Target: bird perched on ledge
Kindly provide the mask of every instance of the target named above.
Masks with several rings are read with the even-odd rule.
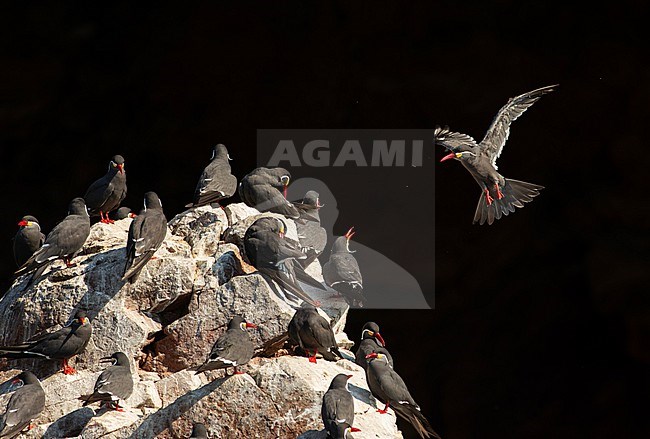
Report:
[[[84,196],[90,215],[94,216],[99,215],[102,223],[110,224],[114,222],[109,216],[109,213],[118,208],[120,204],[127,195],[126,176],[124,168],[125,164],[124,158],[120,155],[114,155],[109,164],[107,173],[101,178],[92,183]]]
[[[211,161],[203,171],[197,184],[194,195],[193,202],[186,205],[185,207],[197,207],[220,202],[220,200],[231,197],[237,190],[237,179],[231,172],[231,168],[229,162],[231,160],[226,147],[222,144],[214,145]]]
[[[43,244],[45,240],[45,236],[42,232],[38,220],[34,217],[30,215],[25,215],[17,225],[20,227],[14,239],[13,248],[14,256],[17,266],[22,266]]]
[[[80,396],[78,399],[84,401],[83,406],[96,402],[100,402],[101,406],[106,406],[118,411],[123,411],[119,404],[120,400],[124,401],[129,398],[133,391],[133,378],[131,372],[129,359],[123,352],[117,352],[112,355],[107,357],[101,358],[99,362],[110,362],[113,364],[105,369],[99,376],[95,384],[93,394]]]
[[[12,380],[12,385],[19,385],[19,387],[10,398],[5,412],[0,418],[0,438],[12,438],[17,436],[24,430],[31,429],[30,421],[38,417],[45,407],[45,393],[38,378],[32,373],[28,371],[24,371]]]
[[[234,374],[243,374],[237,367],[247,364],[254,355],[255,348],[246,330],[249,328],[257,328],[257,325],[247,322],[241,316],[234,316],[230,321],[226,332],[218,338],[212,349],[208,359],[200,366],[196,370],[196,374],[209,370],[234,368]]]
[[[490,225],[504,215],[514,212],[516,207],[522,208],[528,202],[538,195],[543,186],[505,178],[497,171],[496,161],[500,156],[510,131],[510,124],[520,116],[531,106],[544,95],[554,91],[557,84],[537,89],[510,99],[506,105],[500,109],[482,141],[478,145],[473,138],[467,135],[451,131],[447,128],[437,127],[434,133],[434,144],[439,144],[445,147],[450,153],[442,158],[441,162],[453,159],[459,161],[472,175],[483,191],[478,203],[473,222],[481,224],[486,222]]]

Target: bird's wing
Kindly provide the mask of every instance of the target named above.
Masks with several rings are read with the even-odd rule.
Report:
[[[510,99],[507,104],[500,109],[493,121],[484,138],[480,144],[484,151],[486,151],[491,160],[492,164],[496,169],[496,161],[502,153],[503,147],[508,138],[511,123],[520,116],[531,106],[544,95],[555,90],[556,85],[552,85],[534,90]]]
[[[315,338],[327,348],[336,347],[337,345],[334,334],[328,321],[318,315],[319,318],[309,326]]]
[[[35,401],[35,392],[31,391],[36,389],[30,386],[36,386],[36,384],[30,384],[16,391],[12,396],[8,404],[5,421],[7,426],[14,426],[22,424],[36,417],[43,410],[43,404],[39,401]]]
[[[36,261],[40,263],[48,258],[42,257],[48,255],[53,256],[55,251],[57,256],[62,255],[69,255],[79,250],[85,241],[89,233],[89,220],[78,215],[70,215],[57,225],[47,237],[45,242],[42,248],[49,244],[49,250],[46,250],[44,255],[37,257]]]
[[[233,195],[237,186],[236,178],[230,172],[230,166],[226,164],[212,162],[203,172],[197,184],[194,197],[194,205],[202,205],[228,197]]]
[[[92,183],[84,195],[84,199],[89,207],[96,209],[103,205],[106,200],[107,200],[114,190],[114,186],[111,181],[105,176]]]
[[[351,425],[353,419],[346,419],[346,414],[342,413],[340,409],[342,405],[342,398],[339,392],[328,391],[324,394],[323,398],[322,415],[324,421],[330,420],[331,421],[335,421],[341,423],[346,422]]]
[[[276,188],[268,184],[258,184],[251,187],[251,191],[253,194],[256,205],[252,206],[261,212],[269,211],[282,214],[283,215],[290,218],[299,218],[300,215],[298,209],[294,207],[292,203],[285,199],[282,193]]]
[[[138,215],[131,224],[127,244],[127,262],[124,272],[123,279],[128,278],[135,273],[138,273],[149,260],[160,246],[165,238],[167,230],[167,223],[163,212]]]
[[[346,282],[355,282],[362,283],[362,278],[358,264],[354,256],[348,253],[333,254],[330,260],[334,267],[334,273],[329,273],[328,277],[331,276],[331,283],[343,281]]]
[[[464,134],[450,131],[447,126],[446,128],[437,127],[434,132],[434,143],[443,146],[448,150],[453,151],[462,146],[471,147],[478,147],[477,143],[471,136]]]
[[[209,361],[224,361],[224,362],[236,360],[236,349],[240,343],[237,343],[236,337],[233,337],[233,333],[227,331],[223,336],[218,339],[212,349],[209,357]]]
[[[386,368],[386,372],[378,376],[379,383],[384,393],[388,396],[389,400],[417,408],[417,407],[406,385],[401,377],[391,368]]]

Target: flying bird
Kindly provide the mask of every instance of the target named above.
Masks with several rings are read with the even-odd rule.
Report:
[[[316,363],[316,356],[319,352],[327,361],[335,361],[337,356],[340,358],[344,358],[339,349],[329,321],[328,321],[320,315],[315,307],[307,302],[304,302],[294,315],[289,323],[288,328],[289,339],[296,345],[298,345],[309,357],[309,362]]]
[[[209,370],[220,369],[224,369],[230,367],[234,367],[234,374],[244,374],[239,371],[237,367],[247,364],[254,355],[254,346],[246,330],[249,328],[258,328],[255,324],[247,322],[240,316],[234,316],[230,321],[226,332],[220,337],[216,341],[207,360],[200,366],[196,370],[196,374]]]
[[[420,411],[420,408],[414,400],[404,382],[402,378],[390,367],[387,357],[383,354],[374,352],[366,356],[368,363],[366,371],[367,382],[373,396],[381,402],[385,404],[385,408],[377,410],[379,413],[386,414],[389,407],[393,408],[396,414],[404,419],[412,425],[421,438],[425,439],[433,437],[440,439],[440,436],[435,432],[426,418]]]
[[[393,368],[393,359],[389,352],[386,348],[386,344],[382,336],[379,331],[379,326],[374,322],[368,322],[362,327],[361,341],[355,355],[355,363],[360,366],[365,370],[367,369],[367,363],[366,356],[374,352],[384,354],[391,368]]]
[[[300,214],[297,208],[290,202],[286,198],[287,190],[291,177],[290,173],[286,169],[280,168],[270,168],[260,167],[243,177],[239,186],[239,193],[240,197],[247,205],[256,209],[261,212],[272,212],[281,214],[289,218],[299,218]]]
[[[30,215],[25,215],[18,224],[19,229],[15,236],[13,244],[14,259],[18,267],[22,266],[43,244],[45,240],[45,236],[41,231],[40,225],[37,219]]]
[[[554,91],[557,85],[541,88],[510,99],[506,105],[500,109],[482,141],[478,145],[473,138],[467,135],[451,131],[447,128],[437,127],[434,133],[434,144],[439,144],[445,147],[450,153],[442,158],[441,162],[453,159],[459,161],[472,175],[483,191],[478,203],[473,222],[482,225],[486,222],[490,225],[504,215],[514,212],[516,207],[521,208],[539,194],[543,187],[538,185],[516,180],[507,179],[498,172],[496,161],[500,156],[510,131],[510,126],[512,122],[544,95]]]
[[[208,439],[206,427],[201,423],[195,423],[193,426],[192,432],[190,438],[191,439]]]
[[[124,158],[120,155],[114,155],[109,163],[107,173],[101,178],[92,183],[84,196],[90,215],[95,216],[99,215],[102,223],[106,223],[110,224],[115,221],[109,217],[109,213],[118,208],[120,204],[126,196],[127,192],[125,166]]]
[[[83,352],[87,345],[92,335],[92,326],[85,311],[81,310],[76,312],[73,320],[67,325],[56,331],[39,335],[25,343],[13,346],[0,347],[0,358],[20,359],[25,358],[37,358],[51,360],[62,360],[62,370],[64,374],[68,375],[76,373],[75,369],[68,365],[69,359]]]
[[[319,289],[326,290],[320,282],[308,275],[297,261],[307,257],[300,249],[298,243],[285,237],[286,226],[282,220],[272,217],[262,217],[255,221],[247,230],[244,237],[244,247],[246,255],[252,264],[261,273],[276,282],[282,289],[303,300],[315,305],[316,303],[302,288],[298,282],[298,280]]]
[[[71,261],[83,246],[90,232],[90,220],[83,198],[75,198],[70,202],[68,216],[55,226],[47,236],[43,245],[14,273],[17,276],[36,270],[31,279],[30,283],[42,274],[49,265],[56,259],[63,259],[67,267],[72,267]]]
[[[323,251],[327,243],[327,232],[322,226],[321,228],[319,211],[322,206],[319,201],[319,194],[314,191],[308,191],[301,202],[293,202],[294,206],[298,209],[300,217],[295,220],[301,250],[307,255],[306,259],[301,260],[301,266],[306,267],[314,261]]]
[[[186,205],[185,207],[196,207],[218,202],[223,199],[231,197],[237,190],[237,181],[236,176],[232,175],[229,160],[231,160],[226,147],[222,144],[214,145],[211,161],[201,175],[195,190],[193,202]]]
[[[141,271],[157,250],[162,245],[167,233],[167,220],[163,211],[161,202],[156,193],[152,192],[146,192],[144,199],[144,207],[130,225],[126,248],[126,261],[123,273],[122,280],[127,280],[131,283],[136,281]]]
[[[97,402],[102,406],[106,405],[108,407],[118,411],[123,411],[119,403],[129,398],[133,391],[134,384],[130,366],[129,358],[123,352],[116,352],[110,356],[101,358],[99,362],[109,362],[113,363],[100,374],[95,384],[93,394],[80,396],[78,399],[84,401],[83,406]]]
[[[327,285],[340,293],[351,306],[357,306],[362,307],[365,300],[363,293],[363,282],[358,263],[349,247],[350,239],[356,234],[353,227],[347,231],[345,235],[337,238],[332,247],[329,261],[323,265],[323,277]]]
[[[352,427],[354,420],[354,400],[348,388],[348,380],[352,375],[339,374],[335,376],[323,398],[321,412],[322,419],[328,436],[333,439],[352,439],[351,432],[358,432],[362,430]]]
[[[30,429],[30,422],[41,414],[45,407],[45,393],[38,378],[31,372],[27,371],[23,371],[12,380],[12,385],[20,386],[13,394],[9,400],[5,412],[0,418],[0,438],[12,438],[18,436],[24,429]]]

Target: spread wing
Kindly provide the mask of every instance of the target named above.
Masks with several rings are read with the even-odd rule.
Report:
[[[448,127],[440,128],[442,127],[437,127],[434,132],[434,143],[442,146],[451,151],[464,150],[471,149],[479,146],[471,136],[464,134],[450,131]]]
[[[500,109],[492,123],[480,145],[487,153],[490,158],[492,164],[496,169],[496,161],[502,153],[503,147],[508,138],[511,123],[519,117],[531,106],[536,102],[544,95],[554,91],[557,85],[553,85],[534,90],[516,97],[510,99],[506,105]]]

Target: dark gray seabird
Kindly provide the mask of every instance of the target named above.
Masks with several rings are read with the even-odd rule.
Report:
[[[323,265],[323,276],[326,284],[341,294],[351,306],[358,306],[362,307],[365,299],[363,295],[363,281],[359,266],[349,247],[349,242],[355,233],[353,227],[347,231],[345,235],[337,238],[332,247],[329,261]]]
[[[239,186],[239,194],[244,203],[251,207],[255,208],[261,212],[273,212],[281,214],[289,218],[299,218],[300,215],[298,209],[290,202],[286,198],[287,189],[290,182],[291,176],[287,170],[282,168],[270,168],[260,167],[243,177]]]
[[[283,221],[277,218],[269,217],[262,217],[254,222],[247,230],[244,237],[244,245],[246,256],[262,275],[267,276],[278,284],[281,288],[300,299],[313,304],[318,304],[308,294],[304,292],[298,281],[304,282],[316,288],[326,290],[322,284],[308,275],[297,261],[308,257],[299,249],[299,243],[285,238],[285,226]]]
[[[516,207],[523,208],[525,203],[529,202],[538,195],[543,186],[505,178],[497,171],[496,161],[500,156],[509,134],[511,123],[545,94],[552,92],[558,85],[554,85],[541,88],[510,99],[506,105],[500,109],[482,141],[478,145],[473,138],[465,134],[450,131],[446,128],[437,127],[434,133],[434,144],[439,144],[445,147],[450,153],[441,159],[441,163],[450,159],[458,160],[472,175],[483,191],[478,203],[473,222],[482,225],[486,222],[490,225],[504,215],[514,212]]]
[[[131,371],[129,358],[122,352],[117,352],[112,355],[101,359],[100,362],[110,362],[113,364],[102,372],[95,383],[94,390],[92,394],[80,396],[78,399],[84,401],[83,406],[96,402],[118,411],[123,411],[119,405],[120,400],[124,401],[132,394],[133,388],[133,380]]]
[[[190,438],[191,439],[208,439],[206,427],[201,423],[195,423],[193,426],[192,432]]]
[[[231,172],[231,168],[229,163],[230,157],[226,148],[223,144],[214,145],[211,161],[201,175],[195,190],[193,202],[184,207],[196,207],[218,202],[223,199],[231,197],[237,190],[237,179]]]
[[[294,315],[289,323],[288,328],[289,339],[307,353],[310,362],[317,363],[316,356],[319,352],[327,361],[335,361],[337,356],[340,358],[344,358],[339,350],[334,334],[328,321],[320,315],[314,306],[306,302],[304,302]]]
[[[92,326],[85,311],[76,311],[74,319],[67,325],[55,332],[38,335],[25,343],[13,346],[0,347],[0,358],[20,359],[25,358],[32,358],[52,360],[62,360],[62,372],[67,375],[76,373],[75,369],[68,365],[68,360],[84,351],[92,335]]]
[[[141,271],[157,250],[162,245],[167,233],[167,220],[163,211],[161,202],[156,193],[152,192],[146,192],[144,199],[144,207],[130,225],[126,249],[126,261],[123,273],[122,280],[127,280],[131,283],[136,281]]]
[[[294,206],[298,209],[300,216],[295,222],[301,249],[308,257],[300,262],[302,266],[306,267],[318,257],[323,251],[327,243],[327,233],[325,229],[321,227],[320,220],[319,210],[322,206],[319,201],[319,194],[315,191],[308,191],[300,203],[294,202]]]
[[[31,279],[30,283],[42,274],[49,265],[56,259],[63,259],[67,267],[72,266],[71,261],[74,257],[82,248],[90,232],[90,219],[83,198],[75,198],[70,202],[68,216],[55,226],[53,230],[48,234],[42,247],[33,254],[14,274],[17,276],[36,270]]]
[[[230,367],[234,367],[234,374],[243,374],[244,372],[239,372],[238,367],[249,362],[254,354],[254,346],[246,330],[248,328],[258,328],[255,324],[247,322],[240,316],[234,316],[229,323],[227,331],[220,337],[216,341],[207,360],[200,366],[196,370],[196,374],[209,370],[222,369]]]
[[[370,354],[366,357],[368,364],[366,371],[367,382],[373,396],[381,402],[385,404],[385,408],[377,410],[379,413],[386,414],[389,407],[393,408],[394,412],[412,425],[422,439],[427,439],[432,437],[440,439],[440,437],[432,428],[425,416],[420,412],[420,408],[414,400],[405,384],[403,380],[390,366],[385,355],[377,352]]]
[[[14,259],[18,267],[22,266],[43,244],[45,240],[45,236],[41,231],[40,225],[37,219],[30,215],[25,215],[18,224],[19,229],[15,236],[13,244]]]
[[[0,438],[12,438],[17,436],[24,430],[30,428],[30,422],[39,416],[44,409],[45,405],[45,393],[38,378],[32,373],[28,371],[23,371],[12,380],[12,384],[20,387],[13,394],[9,400],[5,412],[0,418]]]
[[[382,336],[379,331],[379,326],[374,322],[368,322],[362,327],[361,341],[355,355],[355,363],[360,366],[365,370],[367,369],[367,363],[366,356],[374,352],[380,353],[386,356],[386,358],[391,368],[395,367],[394,366],[392,357],[387,349],[385,348],[386,344]]]
[[[348,389],[347,382],[352,375],[339,374],[334,377],[331,383],[328,390],[323,397],[321,412],[322,419],[327,433],[327,437],[335,439],[352,439],[351,432],[362,431],[352,426],[354,421],[354,401],[352,396]]]
[[[116,221],[128,218],[134,218],[137,216],[129,207],[123,206],[112,212],[109,216],[110,220]]]
[[[114,155],[109,164],[107,173],[101,178],[92,183],[84,196],[90,215],[95,216],[99,215],[102,223],[112,223],[115,221],[109,218],[109,213],[118,208],[126,196],[127,192],[125,166],[124,158],[120,155]]]

